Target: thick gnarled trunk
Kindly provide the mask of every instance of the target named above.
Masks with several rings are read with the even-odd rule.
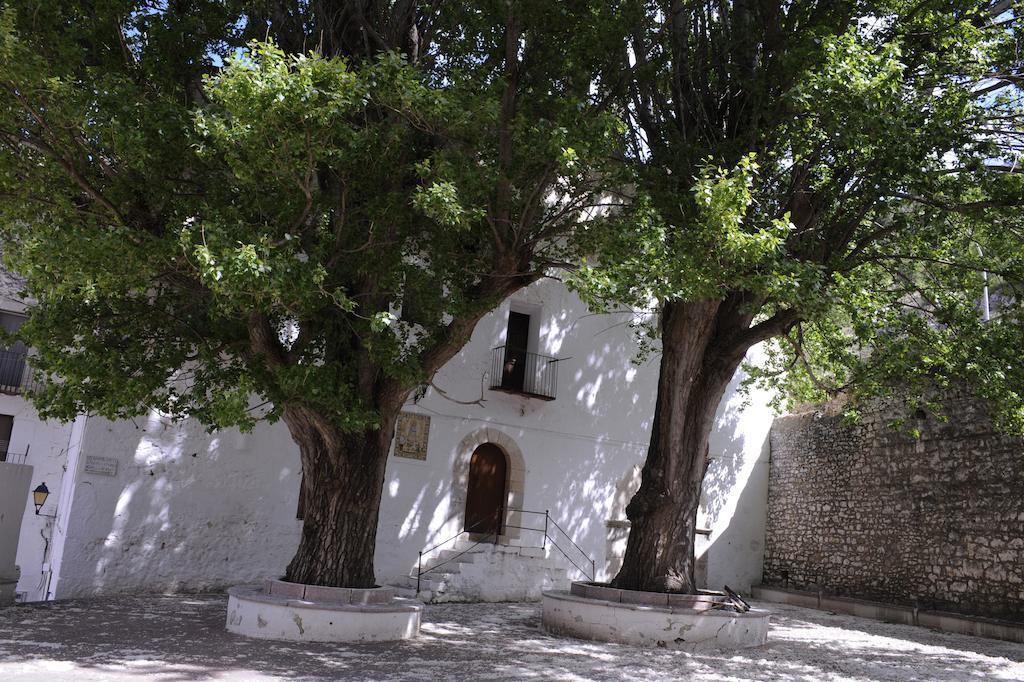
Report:
[[[642,471],[641,485],[625,510],[631,526],[622,568],[612,583],[618,588],[638,590],[695,592],[694,571],[694,545],[697,515],[704,476],[708,465],[708,442],[718,405],[746,350],[737,345],[735,338],[749,326],[750,316],[736,301],[707,301],[668,303],[663,306],[661,325],[663,347],[657,398],[648,455]]]
[[[375,585],[374,558],[379,509],[387,459],[397,414],[383,415],[381,427],[357,433],[343,433],[315,412],[299,408],[286,410],[283,417],[300,449],[304,478],[304,517],[300,544],[286,571],[285,579],[292,582],[337,587],[367,588]]]

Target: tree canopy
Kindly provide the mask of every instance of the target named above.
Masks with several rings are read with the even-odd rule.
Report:
[[[257,416],[276,418],[291,401],[322,411],[342,429],[359,429],[377,420],[373,394],[400,400],[462,345],[478,318],[509,293],[542,276],[547,265],[573,259],[571,234],[583,208],[593,202],[622,128],[600,93],[615,20],[622,10],[614,3],[579,3],[570,8],[538,3],[482,3],[473,11],[420,8],[422,36],[414,56],[382,37],[408,3],[380,9],[379,46],[365,53],[345,54],[348,24],[329,35],[308,32],[295,50],[294,26],[272,10],[261,29],[258,8],[210,3],[170,3],[161,11],[144,2],[72,3],[60,6],[30,2],[3,10],[0,46],[4,66],[0,104],[0,211],[7,266],[25,277],[27,292],[39,301],[22,333],[39,352],[35,367],[61,379],[37,398],[44,415],[67,418],[83,410],[121,418],[153,406],[170,415],[195,417],[214,427],[251,425]],[[311,2],[305,19],[318,25],[339,19]],[[267,401],[262,411],[250,410],[253,394]]]
[[[34,365],[53,381],[34,398],[43,415],[67,418],[86,411],[117,418],[154,408],[216,428],[282,418],[301,450],[308,507],[300,547],[286,577],[302,583],[371,586],[377,512],[395,418],[407,398],[462,347],[479,319],[502,299],[558,266],[580,266],[575,286],[593,305],[656,305],[662,359],[650,451],[627,515],[633,523],[619,586],[692,590],[694,524],[716,405],[750,346],[769,340],[768,365],[750,369],[753,379],[785,385],[794,398],[818,397],[847,386],[864,394],[891,391],[894,379],[916,394],[962,375],[996,403],[1004,425],[1024,430],[1022,298],[1020,20],[1011,2],[974,0],[733,0],[728,2],[487,0],[469,5],[411,0],[24,1],[0,9],[0,226],[5,266],[22,275],[36,304],[20,335],[39,351]],[[980,312],[986,277],[996,312],[989,321]]]
[[[602,215],[589,210],[618,171],[613,155],[621,146],[622,124],[611,95],[620,80],[617,59],[628,2],[487,1],[469,6],[411,0],[254,0],[250,2],[104,0],[61,3],[27,0],[0,11],[0,229],[6,267],[22,275],[35,304],[20,336],[38,350],[32,364],[51,381],[33,398],[43,417],[69,418],[83,412],[119,419],[152,409],[219,428],[282,418],[301,452],[306,507],[301,543],[285,577],[309,585],[373,586],[377,514],[395,421],[406,399],[464,346],[478,320],[510,294],[544,276],[550,266],[579,259],[575,235]]]
[[[636,202],[624,221],[600,233],[600,263],[584,270],[578,284],[594,303],[623,302],[644,308],[652,298],[663,302],[720,299],[752,314],[752,324],[736,339],[743,347],[770,338],[767,365],[748,368],[753,379],[784,389],[779,398],[817,401],[844,391],[856,397],[905,390],[917,400],[960,376],[994,403],[1005,427],[1024,429],[1023,365],[1016,352],[1022,341],[1020,288],[1024,279],[1024,230],[1018,209],[1022,201],[1020,17],[1003,2],[735,2],[731,3],[647,3],[646,24],[630,38],[632,59],[640,66],[626,105],[631,119],[628,155],[635,173]],[[986,321],[981,311],[987,281],[995,314]]]
[[[658,338],[662,358],[651,440],[638,489],[625,510],[632,526],[616,587],[693,592],[695,527],[717,405],[751,346],[768,341],[768,363],[747,368],[752,381],[763,381],[794,399],[818,398],[841,389],[860,397],[899,390],[919,401],[957,376],[966,377],[992,402],[1005,426],[1024,428],[1024,402],[1018,389],[1024,368],[1015,351],[1023,342],[1018,289],[1024,275],[1018,206],[1021,202],[1019,18],[1007,2],[842,2],[735,0],[728,2],[641,2],[642,17],[629,34],[621,68],[635,72],[622,103],[628,120],[624,157],[633,179],[620,187],[631,203],[619,222],[590,232],[598,259],[580,272],[576,286],[593,305],[657,306],[647,333]],[[1000,316],[985,322],[980,313],[984,273],[1000,277]]]

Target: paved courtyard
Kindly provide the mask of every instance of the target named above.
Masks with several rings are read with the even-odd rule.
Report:
[[[219,595],[166,597],[145,596],[56,602],[0,608],[0,679],[4,682],[70,680],[153,680],[161,682],[196,680],[713,680],[841,681],[846,680],[1024,680],[1024,645],[935,632],[787,606],[764,605],[774,613],[769,646],[737,652],[694,655],[556,638],[539,631],[539,604],[428,605],[420,639],[396,645],[306,645],[245,639],[224,631],[226,598]]]

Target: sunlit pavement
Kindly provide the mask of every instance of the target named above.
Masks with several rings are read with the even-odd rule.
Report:
[[[194,596],[135,596],[15,606],[0,609],[0,680],[155,680],[163,682],[190,680],[698,680],[1024,680],[1024,645],[949,634],[787,606],[761,604],[774,612],[769,644],[762,648],[715,654],[690,654],[556,638],[539,630],[540,609],[538,604],[431,605],[426,608],[421,638],[398,644],[337,645],[305,644],[251,640],[224,631],[226,600],[222,595]]]

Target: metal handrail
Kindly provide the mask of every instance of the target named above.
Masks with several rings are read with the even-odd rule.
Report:
[[[438,568],[462,556],[486,541],[487,538],[497,537],[497,533],[493,533],[478,541],[466,549],[445,560],[434,565],[426,569],[422,569],[422,552],[420,552],[417,574],[417,594],[419,594],[421,585],[421,579],[422,575]]]
[[[548,532],[549,524],[554,525],[569,541],[582,556],[589,560],[592,565],[592,569],[590,579],[595,580],[596,570],[595,562],[586,551],[581,548],[572,538],[550,515],[549,510],[545,510],[543,513],[545,517],[544,538],[542,549],[546,549],[546,541],[550,540],[576,568],[586,575],[586,571],[582,569],[571,560]],[[540,514],[543,512],[511,508],[508,511],[516,511],[521,513]],[[538,531],[541,529],[532,529],[526,528],[526,530],[533,530]]]
[[[420,594],[421,578],[423,574],[444,565],[461,556],[467,553],[489,538],[496,538],[500,533],[500,526],[499,530],[486,535],[484,539],[478,541],[471,546],[455,555],[424,570],[422,567],[422,561],[424,550],[420,550],[418,554],[417,573],[417,585],[416,594]],[[442,542],[424,551],[429,552],[458,538],[465,533],[472,533],[474,528],[491,519],[480,519],[468,528],[464,529],[455,535]],[[499,518],[504,520],[504,510],[499,509]]]
[[[549,520],[569,541],[579,552],[585,556],[589,556],[571,537],[553,518]]]
[[[552,545],[578,570],[591,581],[595,581],[596,571],[595,561],[590,557],[591,567],[591,573],[588,575],[586,571],[573,561],[559,545],[552,538]]]
[[[426,553],[428,554],[434,550],[454,540],[464,533],[473,532],[473,528],[486,521],[491,519],[481,519],[475,523],[469,528],[464,529],[455,535],[439,543],[421,551],[421,554]]]
[[[516,508],[501,508],[498,513],[503,522],[508,512],[516,512],[524,514],[544,515],[545,521],[543,529],[503,523],[498,531],[490,533],[469,547],[442,561],[423,569],[423,555],[454,541],[466,533],[473,533],[473,528],[492,519],[483,519],[443,541],[418,552],[416,579],[416,594],[420,592],[422,575],[449,563],[471,551],[481,544],[501,534],[501,530],[511,528],[543,533],[541,548],[546,550],[548,541],[581,573],[592,581],[596,579],[596,563],[550,515],[549,509],[543,512]],[[591,570],[589,574],[573,560],[551,535],[548,530],[553,524],[580,554],[590,562]],[[530,547],[525,544],[520,547]]]

